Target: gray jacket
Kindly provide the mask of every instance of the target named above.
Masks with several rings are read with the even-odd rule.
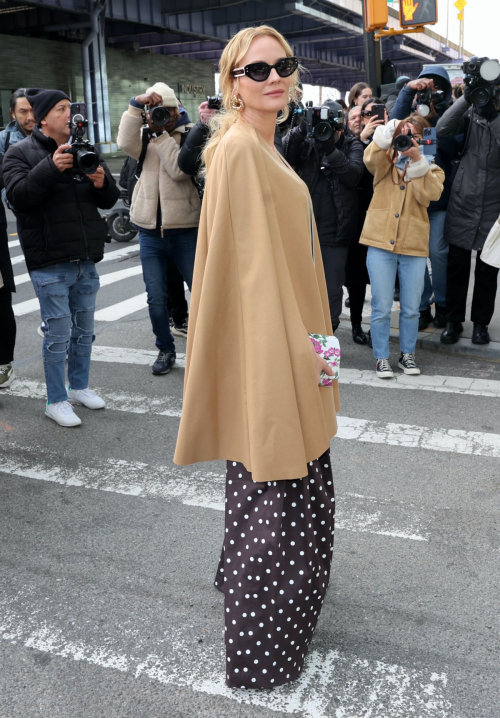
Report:
[[[467,250],[481,249],[491,228],[500,215],[500,116],[490,122],[473,111],[471,107],[462,96],[442,115],[437,124],[437,137],[452,137],[463,132],[467,133],[467,119],[471,122],[468,143],[452,186],[445,226],[445,239],[448,243]]]

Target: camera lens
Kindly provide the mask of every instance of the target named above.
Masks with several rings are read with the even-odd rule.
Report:
[[[94,174],[99,166],[99,157],[95,152],[84,149],[77,150],[76,156],[78,167],[82,173],[87,174]]]
[[[491,92],[490,88],[482,87],[476,87],[471,93],[471,101],[474,106],[481,107],[485,106],[489,101],[491,97]]]
[[[171,116],[170,112],[166,108],[162,107],[155,107],[150,110],[150,116],[152,123],[158,126],[163,126],[169,123]]]
[[[328,122],[319,122],[314,129],[314,136],[317,140],[322,141],[326,141],[330,138],[333,133],[333,129]]]
[[[412,138],[407,135],[398,135],[394,140],[394,146],[396,150],[400,152],[404,152],[410,149],[413,145]]]

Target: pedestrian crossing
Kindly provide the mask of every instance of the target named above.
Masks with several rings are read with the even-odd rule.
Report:
[[[435,646],[421,651],[422,661],[399,649],[396,638],[405,609],[394,611],[394,636],[389,655],[373,646],[366,652],[361,638],[355,646],[348,645],[348,619],[342,624],[339,607],[347,608],[346,586],[361,579],[383,546],[394,563],[402,555],[438,574],[447,563],[447,546],[459,553],[466,542],[483,561],[497,559],[500,546],[498,535],[489,524],[473,530],[462,523],[453,528],[449,514],[423,490],[419,499],[407,496],[404,483],[390,498],[383,489],[379,493],[373,474],[378,466],[397,462],[403,471],[409,467],[442,463],[452,473],[463,458],[477,487],[489,492],[489,479],[473,469],[482,461],[495,474],[500,451],[500,431],[489,425],[488,414],[495,415],[500,394],[500,380],[448,375],[397,376],[393,381],[381,382],[371,372],[342,366],[340,376],[344,407],[338,418],[339,431],[333,442],[338,485],[336,533],[337,551],[349,551],[362,557],[355,574],[334,578],[304,672],[299,681],[270,692],[228,690],[224,683],[224,652],[221,625],[212,623],[186,603],[155,632],[161,601],[143,592],[140,604],[133,604],[133,595],[107,587],[100,598],[95,584],[85,589],[93,598],[89,608],[83,600],[81,585],[54,571],[11,573],[8,590],[0,596],[0,640],[16,651],[30,651],[79,667],[128,677],[128,690],[134,692],[133,681],[148,681],[159,691],[169,686],[209,699],[220,698],[217,715],[235,715],[226,705],[247,705],[252,714],[268,718],[274,713],[302,718],[410,718],[463,718],[449,690],[458,668]],[[45,386],[39,375],[19,369],[16,381],[2,393],[1,433],[7,440],[0,443],[0,480],[28,482],[38,503],[46,493],[59,513],[66,510],[51,489],[66,489],[68,506],[83,491],[96,509],[89,520],[92,533],[103,518],[96,507],[130,501],[137,516],[155,506],[173,506],[178,513],[189,510],[192,522],[186,535],[171,535],[183,547],[203,541],[196,528],[204,515],[222,532],[225,479],[223,464],[175,467],[169,449],[160,460],[156,452],[158,437],[174,437],[183,406],[175,376],[184,374],[185,354],[179,353],[171,376],[151,379],[150,367],[158,352],[127,345],[130,339],[121,332],[114,341],[99,335],[92,352],[92,388],[104,397],[108,407],[100,413],[76,409],[85,421],[82,429],[61,430],[43,417]],[[147,306],[140,279],[141,263],[127,264],[138,248],[137,244],[106,252],[127,266],[99,268],[102,288],[113,285],[120,290],[120,301],[112,301],[106,291],[99,292],[96,321],[109,322],[135,315]],[[399,401],[402,408],[392,418],[362,419],[346,396],[359,389],[382,404]],[[124,449],[130,433],[139,432],[144,421],[155,425],[151,455],[143,461]],[[412,412],[414,404],[427,401],[429,407],[436,401],[449,401],[455,410],[446,423],[419,421]],[[33,315],[39,308],[28,278],[14,306],[18,317]],[[378,619],[360,599],[349,608],[367,633]],[[478,397],[484,403],[485,420],[474,427],[460,407]],[[20,423],[11,418],[24,405],[36,430],[23,435]],[[366,489],[358,492],[349,488],[346,472],[365,472]],[[89,450],[72,451],[60,442],[67,433],[83,444],[89,441]],[[431,641],[431,631],[415,608],[415,620],[424,640]],[[417,591],[419,603],[429,602],[424,578],[421,585],[403,588]],[[106,547],[92,540],[92,564],[103,553]],[[117,604],[124,607],[128,621],[120,625],[115,613]],[[373,594],[383,596],[388,589],[383,582],[372,587]],[[80,552],[84,553],[86,525],[82,516]],[[222,612],[222,599],[215,591],[212,600]],[[445,492],[436,469],[436,492]],[[127,371],[135,376],[133,386],[123,378]],[[433,584],[431,602],[439,593]],[[212,562],[212,555],[201,557],[205,563]],[[194,590],[204,591],[199,580]],[[170,537],[171,527],[162,528]]]

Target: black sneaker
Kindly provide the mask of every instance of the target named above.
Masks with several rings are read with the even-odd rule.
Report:
[[[157,358],[151,368],[153,375],[161,375],[169,373],[171,369],[175,363],[176,359],[176,352],[165,352],[160,350]]]
[[[188,329],[188,321],[186,320],[180,325],[178,325],[174,324],[171,328],[171,333],[176,336],[181,337],[187,337]]]
[[[398,367],[402,369],[405,374],[412,375],[420,375],[420,370],[416,364],[415,359],[415,355],[412,353],[401,353],[401,355],[398,363]]]
[[[388,358],[387,358],[377,360],[376,367],[376,374],[378,378],[387,379],[394,378],[394,374],[392,369]]]

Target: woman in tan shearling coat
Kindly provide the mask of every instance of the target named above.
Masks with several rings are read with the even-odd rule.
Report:
[[[205,151],[207,177],[198,241],[189,325],[183,410],[174,460],[180,464],[219,459],[227,459],[224,545],[215,584],[224,593],[226,658],[226,680],[229,687],[272,688],[296,679],[301,673],[328,585],[333,546],[334,498],[329,442],[336,431],[337,381],[331,387],[319,387],[321,369],[331,374],[327,363],[316,355],[308,333],[331,334],[332,330],[323,265],[307,187],[274,147],[277,114],[295,94],[298,62],[286,40],[272,28],[263,26],[242,30],[229,41],[220,60],[220,83],[225,111],[217,120],[218,126]]]
[[[423,139],[423,129],[430,124],[418,115],[401,121],[394,120],[376,129],[372,142],[364,153],[365,164],[374,177],[374,195],[366,216],[360,243],[368,246],[367,263],[372,293],[371,335],[376,363],[376,373],[379,378],[394,378],[389,359],[389,346],[390,324],[396,272],[399,276],[401,308],[399,322],[401,356],[397,365],[407,374],[421,374],[415,360],[415,349],[418,331],[419,309],[429,248],[429,222],[427,208],[430,202],[438,200],[443,190],[444,172],[433,162],[433,158],[421,154],[416,139]],[[412,146],[407,152],[398,152],[394,147],[394,138],[409,131],[413,134]]]

